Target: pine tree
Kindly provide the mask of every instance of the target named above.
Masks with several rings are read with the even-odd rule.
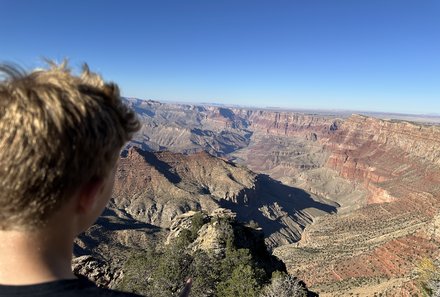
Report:
[[[235,267],[230,278],[220,283],[217,288],[217,297],[253,297],[258,296],[259,291],[260,287],[258,283],[257,278],[255,271],[252,266],[240,264],[240,265]]]

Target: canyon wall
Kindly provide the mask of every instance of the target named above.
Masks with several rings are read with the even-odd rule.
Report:
[[[438,170],[440,166],[440,127],[418,125],[406,122],[395,122],[387,121],[355,115],[346,120],[343,124],[339,133],[334,135],[328,146],[331,153],[326,165],[335,170],[346,179],[361,183],[370,193],[368,203],[390,202],[396,199],[401,199],[409,196],[428,195],[438,190],[439,178]]]
[[[285,246],[278,249],[275,253],[286,261],[289,269],[294,271],[310,285],[319,289],[323,296],[333,296],[342,292],[368,296],[375,292],[382,293],[386,292],[389,296],[417,294],[416,277],[416,268],[422,259],[427,258],[435,260],[439,257],[439,232],[434,232],[432,226],[438,216],[440,204],[440,168],[439,164],[440,134],[440,127],[401,122],[386,121],[355,115],[343,122],[339,130],[325,145],[331,153],[325,166],[337,171],[340,176],[354,184],[361,184],[368,192],[367,205],[350,213],[328,217],[318,218],[303,234],[302,240],[294,246]]]

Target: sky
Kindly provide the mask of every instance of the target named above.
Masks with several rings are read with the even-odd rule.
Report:
[[[266,107],[393,112],[409,113],[440,114],[440,0],[289,0],[217,0],[144,0],[105,1],[101,0],[0,0],[0,61],[17,63],[28,68],[41,66],[42,56],[59,61],[68,57],[72,66],[78,67],[85,62],[106,79],[118,83],[124,96],[167,101],[219,103]]]

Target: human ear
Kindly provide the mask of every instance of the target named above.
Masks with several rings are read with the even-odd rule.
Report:
[[[98,198],[102,190],[104,181],[101,179],[95,178],[90,181],[81,187],[78,197],[77,202],[76,208],[79,213],[86,213],[92,211],[95,207],[97,203]]]

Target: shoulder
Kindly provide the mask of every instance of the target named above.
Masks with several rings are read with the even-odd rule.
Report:
[[[100,288],[98,287],[92,282],[83,278],[80,278],[79,281],[80,285],[76,288],[78,288],[78,293],[80,293],[81,294],[77,296],[85,297],[94,296],[101,296],[106,297],[104,296],[115,297],[138,297],[141,295],[114,290],[104,288]]]
[[[138,297],[141,295],[113,290],[94,287],[92,288],[89,288],[81,291],[81,297],[97,296],[101,296],[106,297],[106,296],[111,297]]]
[[[3,297],[62,297],[128,297],[139,297],[140,295],[101,288],[98,288],[94,283],[87,280],[79,278],[79,279],[62,280],[32,285],[17,286],[9,285],[0,285],[0,296]]]

